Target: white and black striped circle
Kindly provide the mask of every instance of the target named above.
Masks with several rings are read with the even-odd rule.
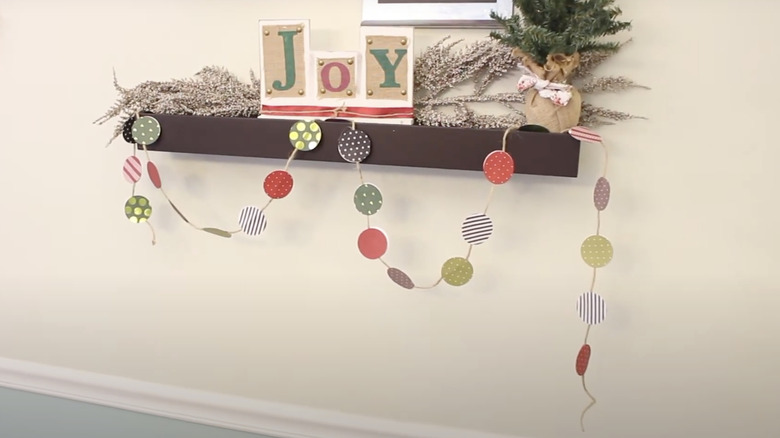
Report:
[[[254,206],[247,206],[241,210],[239,218],[239,224],[243,232],[251,236],[256,236],[262,233],[265,229],[267,225],[267,221],[263,211]]]
[[[463,221],[461,229],[464,240],[469,244],[476,245],[483,243],[492,235],[493,229],[493,223],[491,219],[484,214],[472,214]]]
[[[606,304],[601,296],[593,292],[586,292],[579,297],[577,304],[577,309],[579,316],[586,324],[593,325],[600,324],[606,316]]]

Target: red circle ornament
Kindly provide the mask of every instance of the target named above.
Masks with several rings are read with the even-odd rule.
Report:
[[[264,181],[263,187],[268,196],[274,199],[278,199],[283,198],[291,192],[293,185],[293,179],[290,173],[284,170],[277,170],[268,174]]]
[[[158,169],[154,163],[148,160],[147,165],[147,173],[149,178],[152,182],[155,187],[159,189],[161,188],[161,180],[160,175]]]
[[[388,246],[388,240],[386,235],[382,230],[375,228],[369,228],[360,233],[358,240],[358,248],[363,256],[369,259],[377,259],[381,257],[386,253]]]
[[[576,373],[581,376],[584,375],[588,367],[591,354],[591,348],[589,344],[584,344],[581,348],[577,356],[576,361]]]
[[[512,156],[508,153],[504,151],[496,150],[487,155],[483,164],[483,170],[488,181],[494,184],[503,184],[510,180],[514,171],[514,162]]]

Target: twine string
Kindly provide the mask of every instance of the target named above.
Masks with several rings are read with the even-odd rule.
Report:
[[[597,400],[593,396],[588,389],[586,385],[585,379],[585,375],[583,374],[581,379],[584,392],[587,394],[591,401],[584,409],[581,414],[580,420],[581,430],[583,432],[585,431],[584,418],[587,412],[596,404]]]

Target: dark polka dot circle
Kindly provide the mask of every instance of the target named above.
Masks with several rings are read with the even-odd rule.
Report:
[[[346,131],[339,137],[338,144],[338,150],[342,158],[346,161],[353,163],[357,163],[361,162],[367,158],[371,151],[371,142],[369,136],[363,131],[350,129]]]

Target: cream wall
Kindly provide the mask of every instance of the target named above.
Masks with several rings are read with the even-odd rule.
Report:
[[[244,78],[259,65],[256,21],[261,18],[311,17],[313,49],[351,50],[357,47],[360,0],[304,1],[43,1],[0,0],[0,131],[4,153],[0,163],[0,185],[3,189],[0,279],[0,355],[200,389],[396,419],[546,438],[578,435],[578,412],[587,403],[572,365],[585,328],[574,312],[574,300],[587,287],[590,273],[577,254],[580,242],[595,229],[590,190],[600,171],[600,150],[584,145],[579,179],[519,176],[497,191],[491,210],[497,227],[495,238],[475,252],[476,278],[466,287],[409,293],[387,281],[381,265],[364,260],[353,246],[363,221],[350,202],[358,178],[347,164],[293,163],[296,186],[291,197],[270,207],[268,233],[259,241],[241,237],[227,241],[194,231],[179,221],[147,183],[138,190],[153,199],[159,244],[152,248],[146,227],[131,225],[121,213],[129,188],[118,172],[130,148],[122,142],[103,148],[112,128],[90,124],[113,102],[112,67],[123,85],[190,76],[205,65],[222,65]],[[621,0],[626,17],[634,21],[633,43],[600,70],[606,74],[624,74],[654,89],[599,98],[603,103],[650,117],[599,130],[613,144],[610,175],[614,193],[601,228],[617,247],[614,262],[600,272],[598,288],[610,304],[610,319],[593,330],[589,387],[600,401],[588,415],[589,437],[767,437],[780,435],[776,415],[780,400],[778,317],[780,298],[777,164],[780,159],[774,130],[780,93],[771,81],[778,62],[780,3],[767,0]],[[457,228],[462,217],[481,205],[488,185],[478,173],[366,167],[367,178],[383,189],[387,205],[378,219],[392,238],[389,260],[417,279],[434,279],[442,261],[463,251]],[[191,217],[214,226],[232,227],[241,206],[262,201],[261,179],[281,161],[154,154],[169,193]],[[416,40],[418,51],[447,33],[420,30]],[[480,38],[485,32],[473,31],[461,35]]]

